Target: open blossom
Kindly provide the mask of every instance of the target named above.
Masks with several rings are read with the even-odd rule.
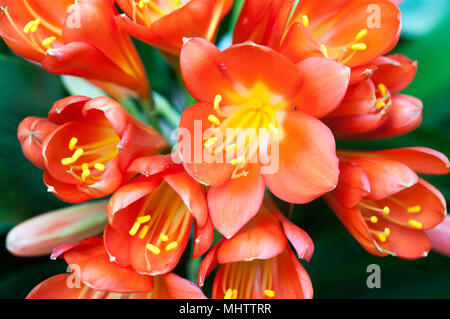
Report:
[[[214,281],[212,298],[239,299],[257,299],[270,298],[289,299],[293,298],[302,299],[310,299],[313,295],[312,284],[306,271],[289,247],[289,240],[295,248],[299,257],[309,261],[313,253],[314,248],[311,240],[305,232],[287,220],[278,210],[270,199],[267,197],[259,213],[233,237],[229,239],[223,238],[205,257],[201,265],[199,273],[199,286],[203,285],[205,278],[217,265],[221,264]]]
[[[374,66],[374,70],[370,78],[350,86],[341,104],[332,112],[326,116],[323,120],[338,138],[353,138],[357,139],[390,138],[405,134],[417,128],[422,120],[422,102],[415,97],[398,93],[409,85],[416,75],[417,63],[400,54],[394,54],[381,57],[372,62]]]
[[[44,182],[47,186],[49,191],[59,198],[67,202],[77,203],[109,195],[132,176],[126,170],[133,159],[142,156],[157,154],[168,145],[164,138],[152,128],[140,122],[127,113],[123,107],[112,99],[105,97],[92,99],[82,96],[70,96],[55,103],[50,111],[47,119],[34,117],[25,119],[18,127],[18,137],[24,153],[33,163],[45,169],[44,176]]]
[[[129,267],[122,267],[109,261],[109,257],[103,245],[102,237],[92,237],[78,243],[63,245],[55,249],[52,258],[62,257],[72,269],[72,274],[63,274],[54,276],[39,284],[28,294],[27,299],[206,299],[200,289],[190,282],[172,273],[154,277],[139,274]]]
[[[212,243],[213,237],[213,229],[208,217],[205,188],[194,180],[186,173],[181,165],[176,165],[171,162],[170,156],[140,158],[131,164],[129,171],[142,174],[137,178],[119,189],[112,197],[108,205],[108,214],[109,222],[104,235],[106,248],[113,261],[122,266],[129,266],[139,273],[143,274],[156,275],[168,273],[176,266],[187,245],[193,222],[195,219],[194,250],[194,258],[201,256],[208,250]]]
[[[195,38],[186,42],[181,53],[181,71],[188,90],[200,102],[187,108],[181,117],[178,147],[178,153],[187,172],[200,182],[209,185],[208,198],[209,210],[214,227],[226,237],[231,237],[258,212],[264,193],[265,186],[279,198],[292,203],[306,203],[333,189],[337,183],[338,169],[334,138],[329,129],[317,118],[331,112],[343,98],[348,85],[349,68],[325,58],[318,57],[307,59],[295,65],[277,52],[250,42],[232,46],[222,52],[206,40]]]
[[[437,189],[424,180],[418,177],[416,173],[429,174],[447,174],[450,170],[449,160],[442,154],[431,149],[418,147],[369,152],[349,151],[338,151],[341,172],[338,187],[330,194],[325,196],[326,201],[349,231],[368,252],[380,256],[390,254],[401,258],[412,259],[426,256],[430,249],[430,242],[425,232],[443,221],[446,211],[445,199]]]
[[[235,43],[251,40],[259,44],[267,45],[279,51],[295,63],[309,57],[316,56],[327,57],[352,68],[352,82],[370,75],[370,62],[393,49],[397,43],[400,35],[401,24],[400,19],[400,11],[394,3],[388,0],[363,0],[325,1],[308,0],[300,1],[292,13],[294,1],[284,0],[247,0],[244,5],[234,33]]]
[[[157,47],[170,54],[178,56],[180,52],[183,42],[183,38],[188,37],[201,37],[213,42],[215,38],[218,26],[223,17],[227,14],[233,4],[233,0],[140,0],[136,1],[128,0],[116,0],[117,3],[126,14],[116,17],[121,28],[133,36],[149,44]]]
[[[144,68],[131,39],[119,27],[115,19],[117,11],[112,0],[77,0],[54,0],[51,5],[45,0],[0,0],[0,35],[12,50],[25,58],[42,64],[43,68],[50,72],[83,77],[90,80],[102,81],[106,85],[116,84],[136,92],[143,97],[149,95],[149,87]]]

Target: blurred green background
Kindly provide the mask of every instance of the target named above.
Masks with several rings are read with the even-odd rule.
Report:
[[[17,258],[8,253],[3,244],[8,230],[15,224],[37,214],[66,205],[47,193],[42,181],[42,172],[33,166],[23,157],[16,136],[17,125],[26,116],[45,116],[54,101],[67,95],[68,91],[58,76],[46,73],[40,68],[22,60],[10,52],[4,43],[0,42],[0,237],[0,298],[24,298],[33,287],[52,275],[65,272],[66,264],[61,261],[50,261],[48,257],[36,258]],[[426,258],[416,261],[405,261],[393,257],[377,258],[366,253],[349,234],[321,199],[312,203],[295,207],[292,215],[295,222],[309,233],[315,243],[315,253],[310,263],[304,264],[312,279],[316,298],[450,298],[450,259],[433,252]],[[404,92],[418,97],[424,101],[423,122],[421,128],[403,137],[389,140],[365,142],[338,142],[340,147],[367,149],[378,149],[408,146],[425,146],[437,149],[450,156],[450,40],[450,0],[404,0],[401,6],[403,18],[403,31],[401,40],[394,52],[402,53],[419,62],[419,69],[416,79]],[[181,111],[185,105],[183,91],[177,88],[177,79],[157,51],[144,44],[135,42],[147,69],[153,89],[164,95]],[[176,272],[195,281],[199,261],[188,261],[191,253],[188,248]],[[381,289],[370,289],[366,287],[367,267],[371,264],[378,264],[381,268]],[[424,177],[441,190],[446,198],[450,199],[450,178],[445,176]],[[241,0],[237,2],[236,7],[223,24],[221,35],[225,36],[236,18]]]

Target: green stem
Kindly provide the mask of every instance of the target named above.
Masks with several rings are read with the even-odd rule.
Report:
[[[157,114],[163,117],[169,124],[172,128],[177,128],[179,124],[180,120],[180,116],[167,100],[162,96],[154,91],[154,93],[155,109]]]
[[[148,97],[150,98],[140,100],[140,104],[145,115],[145,118],[150,125],[154,128],[160,132],[161,132],[161,130],[157,116],[158,116],[153,99],[152,97]]]

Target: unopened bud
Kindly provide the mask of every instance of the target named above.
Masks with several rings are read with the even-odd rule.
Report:
[[[425,232],[427,234],[431,242],[431,246],[433,250],[442,254],[446,256],[450,257],[450,216],[446,216],[443,222],[442,222],[434,228]]]
[[[40,215],[30,219],[14,227],[8,234],[6,240],[6,247],[14,255],[25,257],[30,257],[47,255],[51,254],[52,250],[59,245],[71,242],[77,242],[83,239],[102,233],[107,223],[107,216],[106,211],[107,201],[96,201],[85,204],[72,206]]]

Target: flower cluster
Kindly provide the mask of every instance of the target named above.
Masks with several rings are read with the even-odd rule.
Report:
[[[93,233],[84,229],[67,237],[54,235],[51,242],[40,242],[43,233],[62,232],[56,212],[19,226],[8,235],[8,248],[19,255],[47,253],[54,248],[52,258],[62,257],[71,267],[73,273],[54,276],[34,288],[27,298],[206,298],[200,288],[210,273],[220,264],[214,280],[212,298],[313,298],[312,282],[299,259],[310,261],[314,248],[311,238],[280,211],[273,198],[293,204],[306,204],[322,196],[344,225],[366,251],[375,255],[414,259],[426,256],[430,249],[430,241],[426,232],[444,221],[446,204],[441,192],[416,174],[448,174],[450,165],[446,156],[427,147],[412,147],[373,151],[336,148],[336,139],[361,140],[390,138],[409,133],[421,124],[422,104],[418,98],[399,93],[415,78],[417,63],[400,54],[389,54],[400,38],[401,16],[396,1],[384,0],[296,1],[284,0],[246,0],[234,29],[233,44],[221,51],[214,43],[220,23],[234,4],[231,0],[54,0],[51,6],[44,0],[0,0],[0,35],[14,52],[41,65],[48,72],[81,77],[102,88],[113,97],[128,96],[152,101],[152,93],[141,61],[130,37],[136,38],[157,48],[174,68],[197,103],[186,107],[181,116],[175,148],[169,155],[170,145],[158,130],[132,116],[120,103],[109,97],[70,96],[55,103],[46,118],[28,117],[18,127],[18,136],[25,158],[44,171],[43,178],[49,192],[65,202],[80,203],[112,195],[98,212],[106,218],[91,223],[91,228],[102,229],[103,237],[90,237]],[[197,286],[173,273],[191,240],[194,259],[203,256]],[[64,228],[91,214],[82,213],[91,203],[61,215],[70,217]],[[214,242],[214,230],[224,237]],[[68,283],[79,280],[76,288]]]

